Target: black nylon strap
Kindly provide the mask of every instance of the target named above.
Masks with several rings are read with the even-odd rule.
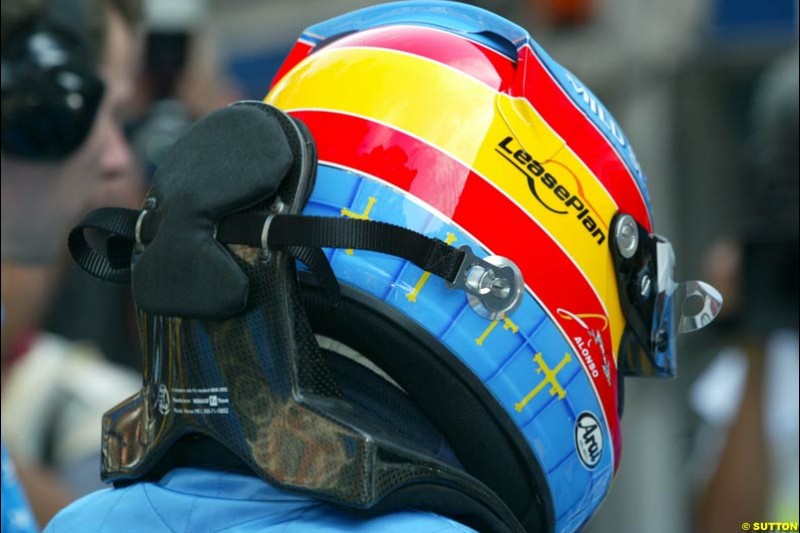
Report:
[[[73,258],[79,266],[89,273],[101,279],[118,283],[128,283],[130,279],[130,258],[132,246],[135,241],[135,227],[140,211],[121,208],[99,208],[89,213],[70,233],[68,239],[68,247]],[[110,235],[106,245],[106,254],[99,253],[89,244],[84,233],[85,229],[93,229],[100,230]],[[127,249],[127,261],[123,260]]]
[[[423,269],[450,282],[454,281],[465,256],[464,252],[438,239],[428,237],[403,227],[376,221],[329,217],[312,217],[300,215],[273,215],[269,227],[267,244],[269,248],[283,249],[307,265],[326,287],[326,292],[337,301],[338,287],[334,290],[329,281],[334,275],[320,247],[347,248],[375,251],[403,258]],[[84,270],[101,279],[123,283],[129,281],[130,254],[136,239],[135,230],[140,211],[118,208],[101,208],[91,212],[69,235],[69,247],[73,258]],[[262,233],[267,216],[253,212],[231,215],[221,222],[217,229],[217,241],[226,244],[241,244],[260,248]],[[141,222],[140,240],[145,244],[156,238],[161,216],[158,211],[148,211]],[[96,252],[87,242],[84,233],[88,227],[110,233],[105,254]]]
[[[342,248],[350,248],[380,252],[406,259],[423,269],[450,282],[454,281],[460,265],[464,257],[463,252],[435,238],[431,238],[399,226],[376,221],[329,217],[310,217],[299,215],[277,215],[271,223],[268,242],[269,247],[280,247],[288,245]]]
[[[337,307],[341,298],[341,291],[334,273],[328,260],[320,248],[295,246],[286,247],[286,252],[307,266],[311,272],[320,283],[325,294],[334,307]]]

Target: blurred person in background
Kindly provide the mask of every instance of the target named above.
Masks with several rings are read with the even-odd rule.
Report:
[[[67,339],[93,344],[107,360],[135,371],[140,371],[140,354],[135,333],[135,320],[130,291],[122,286],[99,291],[98,283],[79,268],[66,255],[62,258],[64,271],[52,301],[46,312],[42,329]],[[106,0],[109,7],[109,20],[113,35],[119,42],[109,48],[117,57],[108,59],[106,73],[124,93],[126,104],[119,119],[126,125],[137,115],[136,100],[142,67],[142,56],[145,38],[145,12],[141,0]],[[90,203],[90,209],[111,205],[135,208],[141,206],[147,186],[141,167],[133,156],[127,166],[103,173],[101,187]]]
[[[722,240],[712,248],[705,265],[711,279],[719,285],[729,303],[719,325],[729,324],[725,347],[691,389],[691,403],[705,424],[698,436],[695,463],[703,476],[695,505],[696,531],[725,531],[739,529],[744,522],[767,521],[798,522],[800,493],[799,402],[800,369],[798,333],[800,279],[798,258],[800,167],[798,152],[800,136],[798,48],[778,57],[765,71],[755,89],[750,112],[750,164],[741,189],[749,194],[744,203],[744,235],[738,240]]]
[[[27,424],[37,424],[53,412],[28,412],[34,419],[17,418],[6,415],[15,408],[27,409],[32,404],[53,406],[50,383],[32,382],[30,387],[15,395],[16,372],[27,364],[26,354],[36,341],[29,333],[37,330],[58,278],[58,258],[64,253],[67,230],[101,192],[104,180],[128,172],[132,159],[121,130],[120,117],[132,87],[125,81],[130,42],[125,24],[120,22],[122,10],[113,12],[104,0],[7,0],[2,3],[2,221],[2,294],[4,321],[2,332],[3,436],[9,440],[9,448],[16,456],[19,475],[39,524],[44,522],[71,499],[71,491],[44,462],[26,455],[41,448],[27,431]],[[7,486],[6,468],[13,465],[3,445],[3,529],[16,527],[6,521],[8,512],[20,526],[22,515],[6,503],[13,493]],[[103,377],[87,374],[84,385]],[[54,368],[35,365],[48,376]]]
[[[144,209],[95,212],[74,230],[71,251],[80,265],[101,280],[133,282],[144,355],[144,383],[140,392],[104,415],[102,477],[116,487],[84,497],[56,516],[47,530],[140,531],[573,531],[583,528],[607,495],[620,460],[623,377],[674,377],[674,339],[711,322],[720,308],[719,294],[704,282],[675,283],[672,245],[654,232],[646,181],[628,141],[608,111],[583,84],[546,54],[524,29],[487,11],[452,2],[410,2],[375,6],[316,24],[301,34],[263,102],[244,102],[219,110],[195,124],[170,150],[157,172]],[[89,227],[106,231],[113,246],[90,246],[83,233]],[[295,258],[305,263],[318,280],[295,271]]]
[[[147,5],[147,28],[143,70],[137,86],[136,105],[138,112],[129,129],[129,135],[134,153],[149,183],[161,159],[171,146],[191,125],[198,118],[239,99],[238,91],[220,67],[214,40],[207,30],[209,10],[207,0],[187,2],[180,0],[148,0]]]
[[[211,37],[207,31],[207,7],[205,1],[159,0],[144,3],[142,16],[126,18],[128,26],[135,29],[135,42],[143,53],[134,55],[134,60],[142,64],[140,69],[125,69],[125,74],[133,85],[131,106],[126,111],[126,131],[136,163],[134,171],[105,181],[101,195],[92,207],[108,205],[136,208],[140,206],[157,164],[174,141],[187,130],[195,118],[233,101],[224,75],[219,71]],[[66,271],[54,302],[45,319],[44,329],[70,339],[93,343],[108,360],[136,371],[141,371],[141,354],[136,329],[134,308],[129,288],[119,285],[105,288],[71,261],[67,261]]]

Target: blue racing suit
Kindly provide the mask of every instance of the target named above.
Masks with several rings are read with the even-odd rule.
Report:
[[[2,443],[2,503],[0,508],[2,516],[2,533],[34,533],[39,530],[28,505],[24,492],[17,479],[13,462],[7,451],[4,443]]]
[[[102,532],[124,533],[201,532],[328,533],[340,532],[371,533],[474,533],[473,529],[436,514],[415,510],[400,511],[373,518],[360,518],[315,500],[281,491],[255,477],[225,472],[190,468],[175,468],[157,482],[141,482],[126,487],[102,490],[84,497],[60,512],[45,529],[45,533]]]

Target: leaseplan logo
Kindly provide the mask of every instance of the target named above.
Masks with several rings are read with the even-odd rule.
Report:
[[[525,176],[530,192],[539,203],[548,210],[559,215],[571,215],[579,221],[589,237],[593,239],[597,245],[602,245],[606,241],[605,225],[586,199],[581,194],[579,181],[572,175],[575,182],[576,193],[569,189],[569,185],[560,180],[541,162],[533,158],[530,154],[520,147],[513,137],[507,136],[499,142],[495,150],[499,154]],[[572,174],[565,166],[565,173]],[[546,199],[541,196],[540,191],[546,195]],[[550,166],[559,165],[551,161]]]

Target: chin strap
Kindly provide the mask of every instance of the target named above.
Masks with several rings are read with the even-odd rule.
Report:
[[[340,293],[337,280],[321,247],[357,249],[378,252],[406,259],[422,269],[444,279],[450,288],[458,288],[481,300],[482,305],[500,314],[514,311],[521,299],[521,282],[515,266],[498,266],[475,256],[469,247],[456,248],[436,238],[431,238],[403,227],[376,221],[343,218],[280,214],[261,214],[249,212],[230,215],[216,226],[215,237],[218,242],[231,245],[244,245],[261,249],[264,260],[268,261],[272,249],[285,251],[306,265],[319,281],[332,302],[338,303]],[[71,231],[68,242],[71,255],[80,267],[97,278],[118,283],[130,282],[130,265],[134,246],[144,247],[156,238],[162,217],[158,210],[135,210],[120,208],[101,208],[91,212]],[[87,229],[100,231],[105,234],[105,250],[88,241],[85,233]]]

